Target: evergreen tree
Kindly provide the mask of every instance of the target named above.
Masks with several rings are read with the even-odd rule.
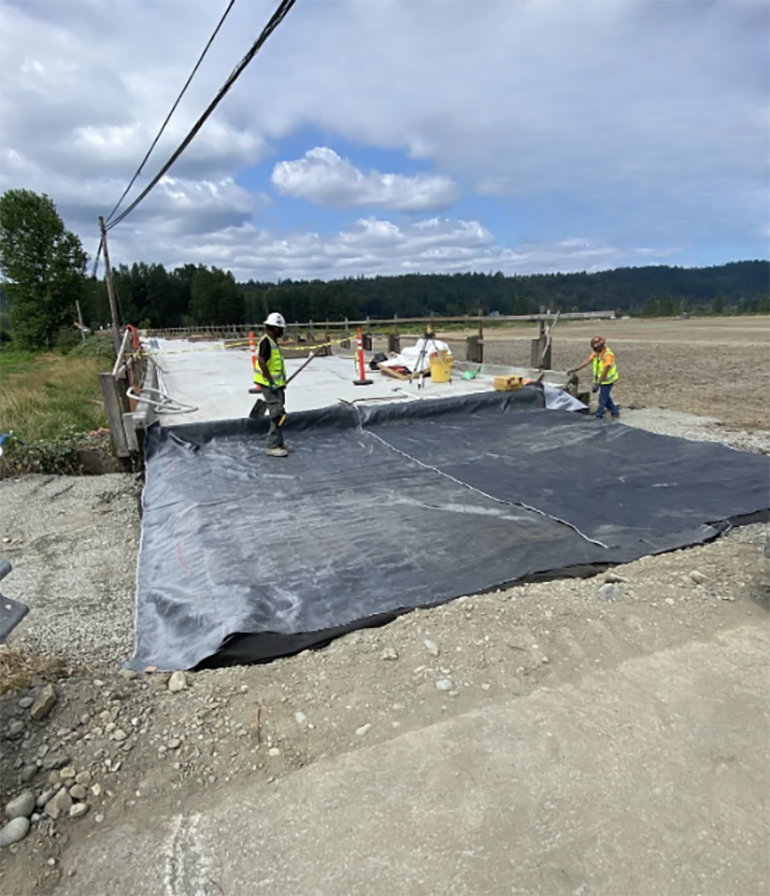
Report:
[[[85,295],[85,270],[87,257],[78,237],[66,229],[53,201],[48,196],[21,189],[6,191],[0,199],[0,270],[5,281],[4,288],[11,300],[11,320],[14,338],[22,346],[33,350],[53,348],[59,330],[76,320],[76,302]]]

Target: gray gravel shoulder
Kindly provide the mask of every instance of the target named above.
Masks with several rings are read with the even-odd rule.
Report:
[[[733,430],[726,428],[716,418],[706,417],[659,408],[622,409],[621,418],[624,424],[656,433],[694,440],[718,442],[732,448],[757,453],[770,454],[770,431],[755,431]]]
[[[31,475],[0,481],[0,504],[2,508],[0,552],[14,567],[3,583],[3,593],[27,604],[31,612],[8,640],[9,644],[33,653],[65,657],[73,662],[93,666],[117,664],[130,653],[133,635],[135,570],[140,530],[137,478],[127,473],[88,477]]]

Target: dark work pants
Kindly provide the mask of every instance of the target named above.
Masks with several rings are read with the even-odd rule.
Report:
[[[273,448],[283,447],[283,438],[282,427],[278,424],[285,413],[285,388],[281,388],[273,391],[263,385],[261,395],[266,402],[268,414],[270,419],[270,426],[267,437],[266,446],[268,449]]]
[[[609,410],[613,417],[619,417],[619,410],[615,404],[611,396],[611,392],[614,385],[614,383],[600,385],[599,400],[597,411],[595,416],[599,419],[603,418],[605,410]]]

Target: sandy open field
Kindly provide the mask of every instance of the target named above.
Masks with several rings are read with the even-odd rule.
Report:
[[[603,335],[616,354],[620,378],[612,396],[621,407],[662,408],[718,418],[727,427],[746,429],[767,429],[770,425],[770,317],[662,319],[558,323],[554,332],[553,369],[568,369],[583,361],[590,352],[589,339],[596,333]],[[486,329],[485,334],[485,360],[489,363],[528,364],[531,340],[537,334],[534,327],[513,329]],[[590,383],[590,372],[586,368],[581,375]]]

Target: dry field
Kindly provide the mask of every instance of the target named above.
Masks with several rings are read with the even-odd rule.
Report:
[[[559,323],[554,332],[553,365],[555,369],[569,369],[584,360],[590,352],[589,339],[595,333],[603,334],[616,354],[620,379],[613,396],[621,407],[663,408],[717,418],[728,427],[753,430],[770,428],[768,385],[770,381],[770,318],[763,316],[723,318],[627,320]],[[489,363],[527,364],[535,329],[520,327],[508,329],[487,329],[485,333],[485,360]],[[581,374],[590,381],[590,373],[587,369]]]

